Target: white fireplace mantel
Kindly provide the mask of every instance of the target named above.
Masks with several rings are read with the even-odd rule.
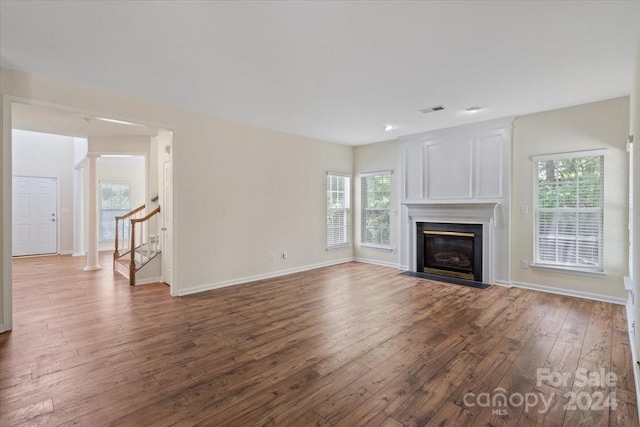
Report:
[[[495,231],[496,221],[498,220],[500,203],[495,202],[489,203],[467,203],[430,203],[408,204],[403,205],[403,217],[402,250],[407,256],[405,265],[409,271],[416,271],[417,262],[416,258],[417,224],[423,222],[474,224],[481,224],[483,228],[483,283],[494,283],[495,259],[494,253]]]

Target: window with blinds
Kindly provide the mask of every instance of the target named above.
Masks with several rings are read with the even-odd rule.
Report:
[[[100,184],[100,241],[113,241],[115,238],[115,216],[120,216],[128,213],[131,209],[131,187],[130,183],[101,181]],[[129,234],[129,221],[124,221],[123,224],[125,236]]]
[[[361,217],[362,222],[361,235],[361,244],[366,245],[388,247],[390,243],[390,172],[377,172],[379,173],[361,174],[361,204],[362,208]]]
[[[350,245],[350,177],[345,175],[329,173],[327,175],[327,248]]]
[[[594,271],[602,271],[603,211],[603,156],[582,156],[575,152],[575,157],[565,154],[556,158],[545,156],[536,161],[537,177],[536,181],[535,220],[535,264],[584,269]]]

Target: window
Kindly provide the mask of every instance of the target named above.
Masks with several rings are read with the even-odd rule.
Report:
[[[115,216],[120,216],[128,213],[131,209],[131,185],[128,183],[100,181],[100,241],[113,241],[115,238]],[[124,230],[125,236],[129,234],[129,221],[123,221],[124,225]]]
[[[386,171],[361,175],[362,224],[361,235],[361,243],[364,245],[388,247],[390,243],[390,171]]]
[[[329,248],[347,245],[350,243],[350,176],[332,173],[327,173],[327,247]]]
[[[536,171],[535,264],[562,267],[593,271],[602,271],[603,211],[603,156],[597,155],[593,152],[573,153],[536,157]],[[600,155],[603,150],[597,150]]]

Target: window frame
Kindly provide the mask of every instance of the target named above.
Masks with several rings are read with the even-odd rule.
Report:
[[[391,189],[391,178],[393,170],[385,170],[383,171],[379,171],[362,173],[359,175],[360,181],[360,213],[361,217],[360,224],[360,247],[387,250],[392,250],[391,241]],[[364,187],[367,178],[375,177],[376,176],[389,176],[389,206],[386,208],[370,208],[366,207],[367,194],[365,194]],[[367,211],[387,212],[388,222],[388,239],[387,243],[374,243],[365,241],[365,223]]]
[[[351,197],[352,193],[351,184],[351,174],[328,171],[326,174],[326,189],[325,193],[326,201],[326,212],[327,216],[326,229],[326,250],[348,247],[350,247],[352,243],[351,210]],[[329,224],[330,212],[338,212],[340,211],[344,212],[344,218],[345,220],[343,225],[344,231],[345,241],[341,242],[330,242]],[[329,192],[332,191],[329,186],[331,177],[337,177],[345,180],[344,187],[344,206],[340,208],[333,208],[329,206]]]
[[[103,237],[102,211],[107,210],[116,210],[114,209],[103,209],[102,202],[102,189],[104,184],[119,185],[125,185],[129,187],[129,208],[127,208],[127,212],[132,211],[132,194],[133,188],[132,181],[107,180],[99,180],[98,185],[99,205],[99,242],[115,242],[115,235],[113,239],[107,239]],[[127,235],[129,226],[126,220],[124,223],[125,230]],[[114,234],[115,232],[115,223],[114,225]]]
[[[598,277],[606,276],[604,269],[604,186],[605,156],[609,150],[607,149],[596,149],[594,150],[589,150],[530,156],[533,163],[533,255],[534,262],[530,265],[533,269],[546,270],[579,274]],[[538,167],[540,162],[572,159],[586,158],[589,157],[600,157],[600,214],[600,225],[598,237],[598,251],[599,265],[591,267],[584,265],[568,263],[555,263],[544,261],[539,259],[539,233],[540,229],[539,200],[539,186]],[[544,208],[548,211],[554,210],[577,213],[591,211],[599,208],[563,208],[556,207],[554,208]]]

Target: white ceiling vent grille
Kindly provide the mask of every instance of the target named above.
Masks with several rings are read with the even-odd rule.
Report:
[[[441,111],[445,109],[445,107],[441,105],[439,105],[437,106],[431,107],[419,110],[421,112],[424,114],[426,114],[434,112]]]

